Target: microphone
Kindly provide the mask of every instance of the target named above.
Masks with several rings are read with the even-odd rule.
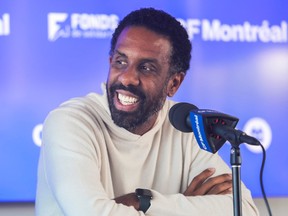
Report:
[[[207,151],[212,153],[216,153],[223,145],[227,140],[233,145],[238,145],[244,142],[248,144],[255,145],[260,145],[260,142],[256,139],[250,136],[239,130],[235,129],[239,119],[233,116],[219,112],[214,110],[204,109],[198,109],[195,105],[187,103],[177,103],[170,109],[169,114],[169,119],[172,125],[178,130],[185,132],[194,132],[197,142],[200,148]]]

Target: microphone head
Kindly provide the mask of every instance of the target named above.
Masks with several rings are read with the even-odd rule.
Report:
[[[183,103],[178,103],[171,107],[170,111],[169,112],[169,119],[171,123],[176,129],[181,131],[184,132],[192,132],[192,129],[190,121],[189,114],[191,110],[195,110],[199,109],[197,107],[193,105],[188,103],[182,102]]]
[[[217,111],[206,109],[199,109],[195,106],[191,104],[187,103],[178,103],[171,107],[169,114],[169,119],[172,125],[178,130],[185,132],[194,132],[195,137],[200,148],[207,151],[212,153],[216,153],[222,146],[226,141],[226,140],[223,136],[227,134],[227,131],[233,131],[239,119],[233,116],[228,115]],[[231,134],[234,135],[234,133]]]

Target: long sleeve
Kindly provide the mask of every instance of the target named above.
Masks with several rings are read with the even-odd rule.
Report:
[[[39,172],[38,187],[36,205],[36,215],[40,216],[45,215],[61,215],[76,216],[83,215],[87,216],[98,215],[104,216],[113,215],[123,215],[132,216],[145,215],[137,211],[132,207],[128,207],[121,204],[116,204],[114,200],[108,195],[109,191],[105,191],[103,184],[107,183],[106,188],[109,188],[110,179],[105,179],[101,182],[100,162],[97,154],[101,154],[100,149],[95,149],[91,142],[91,136],[95,136],[88,130],[83,130],[83,128],[90,127],[89,122],[81,121],[76,117],[74,118],[62,111],[55,111],[46,120],[43,133],[43,142],[39,165]],[[114,193],[111,189],[110,194]]]
[[[207,215],[224,216],[229,216],[233,215],[233,199],[232,194],[228,195],[215,195],[193,196],[187,197],[180,193],[174,194],[165,195],[160,193],[156,191],[153,191],[153,198],[151,206],[147,214],[152,216],[161,215],[166,216],[181,215],[185,216],[192,215],[199,215],[203,216]],[[197,155],[201,158],[199,162],[194,161],[190,174],[191,177],[187,183],[196,175],[200,172],[201,168],[194,168],[194,166],[199,166],[203,167],[202,162],[205,168],[210,167],[216,168],[216,176],[223,173],[227,173],[231,172],[227,165],[226,165],[218,155],[209,155],[209,152],[207,156]],[[242,212],[243,216],[247,216],[260,215],[252,199],[250,191],[246,187],[242,182],[241,186],[242,194]],[[198,154],[202,154],[206,155],[206,152],[199,151]]]
[[[157,191],[153,191],[153,199],[151,204],[151,208],[148,210],[147,215],[155,216],[161,215],[165,216],[182,215],[195,215],[208,216],[212,215],[221,216],[229,216],[233,215],[233,199],[232,194],[228,195],[215,195],[193,196],[187,197],[182,194],[184,192],[195,176],[207,168],[212,167],[216,169],[214,176],[220,175],[224,173],[231,173],[231,170],[218,154],[214,154],[201,150],[198,146],[194,136],[191,141],[189,136],[186,142],[193,144],[191,145],[186,145],[185,152],[184,169],[189,171],[184,176],[187,180],[182,181],[182,187],[180,190],[181,193],[172,193],[168,194],[164,192],[160,193]],[[254,203],[250,192],[246,187],[244,183],[241,183],[242,205],[242,212],[243,216],[250,216],[259,215],[258,210]]]
[[[233,215],[232,195],[210,195],[190,197],[186,197],[181,194],[167,195],[165,196],[154,191],[153,194],[155,198],[152,203],[152,207],[147,213],[147,215],[163,215],[169,216],[175,215],[184,216],[199,215],[203,216],[207,215],[224,216],[226,215],[229,216]],[[251,216],[254,215],[258,215],[258,211],[252,204],[251,206],[252,200],[245,200],[244,198],[242,209],[243,215]]]

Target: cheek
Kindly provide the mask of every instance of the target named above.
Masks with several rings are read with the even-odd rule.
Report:
[[[151,79],[146,86],[145,85],[145,91],[147,96],[152,100],[160,100],[161,97],[166,98],[167,94],[167,83],[163,80],[159,80],[156,82],[151,82]]]
[[[115,82],[116,79],[117,81],[117,76],[115,72],[114,73],[113,69],[110,68],[109,71],[107,78],[107,85],[112,85],[110,84]]]

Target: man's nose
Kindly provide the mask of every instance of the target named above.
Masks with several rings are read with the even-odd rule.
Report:
[[[140,82],[139,77],[139,75],[136,69],[132,67],[127,67],[122,73],[119,78],[119,80],[124,86],[135,85],[133,86],[138,86]]]

